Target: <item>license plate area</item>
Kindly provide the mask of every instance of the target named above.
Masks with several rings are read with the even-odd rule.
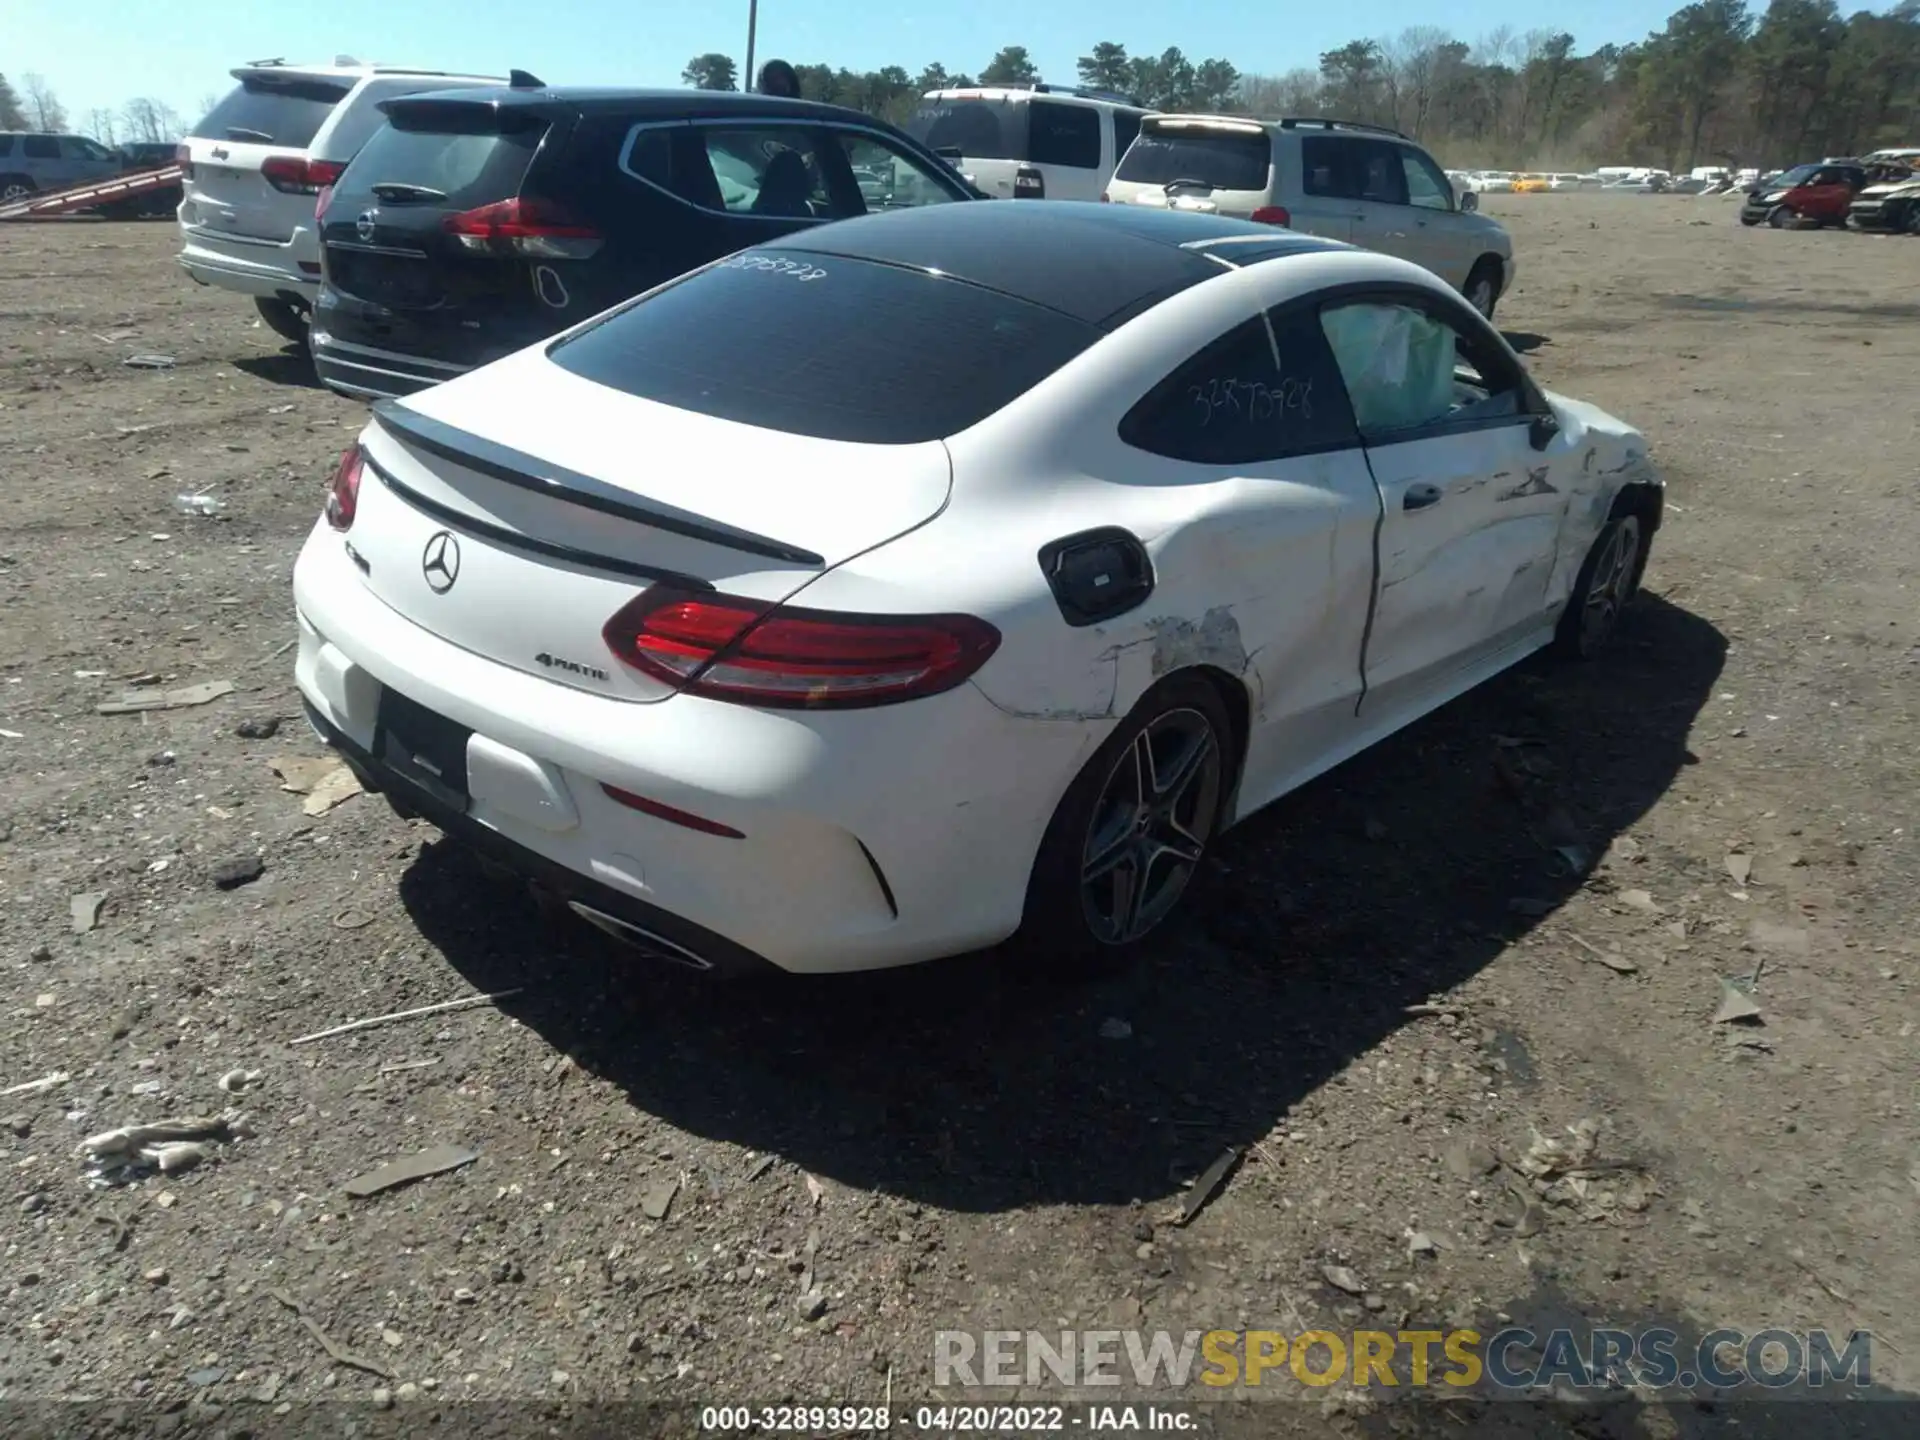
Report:
[[[470,808],[466,746],[474,731],[421,705],[395,690],[383,687],[377,716],[374,753],[386,766],[443,803],[463,813]]]

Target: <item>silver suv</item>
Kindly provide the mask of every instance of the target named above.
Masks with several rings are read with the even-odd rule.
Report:
[[[23,200],[36,193],[57,191],[116,176],[124,168],[119,155],[92,138],[78,135],[23,132],[0,132],[0,204]]]
[[[1321,118],[1255,119],[1247,116],[1148,115],[1102,198],[1114,202],[1213,212],[1282,226],[1394,255],[1428,268],[1458,289],[1488,319],[1516,273],[1511,240],[1503,225],[1477,213],[1477,197],[1457,190],[1425,149],[1396,130]]]

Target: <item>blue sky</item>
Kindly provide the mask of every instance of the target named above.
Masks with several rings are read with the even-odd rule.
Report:
[[[229,67],[253,58],[324,59],[337,54],[485,73],[525,67],[551,83],[675,84],[688,57],[714,49],[745,58],[746,0],[314,0],[0,0],[0,68],[16,82],[25,71],[44,74],[77,124],[95,107],[116,109],[131,96],[152,95],[197,120],[202,97],[225,91]],[[1410,26],[1441,23],[1436,8],[1406,0],[1358,0],[1336,5],[1265,5],[1239,0],[981,0],[908,6],[828,0],[762,0],[757,54],[866,70],[896,62],[914,71],[936,59],[952,70],[978,71],[1002,44],[1025,44],[1047,79],[1072,82],[1075,60],[1099,40],[1116,40],[1138,54],[1178,46],[1192,59],[1224,57],[1243,71],[1274,73],[1315,64],[1319,53],[1354,38],[1391,36]],[[1582,49],[1640,38],[1663,25],[1678,0],[1582,0],[1544,8],[1527,0],[1464,0],[1446,11],[1445,28],[1469,42],[1500,26],[1570,30]]]

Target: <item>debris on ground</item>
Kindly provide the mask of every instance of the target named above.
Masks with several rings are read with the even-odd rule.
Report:
[[[1321,1275],[1329,1285],[1349,1295],[1358,1296],[1364,1294],[1366,1288],[1353,1269],[1342,1265],[1327,1265],[1322,1267]]]
[[[449,1144],[432,1148],[349,1181],[345,1187],[347,1194],[356,1198],[364,1198],[426,1178],[460,1168],[477,1161],[480,1153],[467,1147]]]
[[[217,1080],[218,1088],[229,1094],[238,1094],[262,1078],[262,1072],[257,1070],[246,1070],[236,1068],[225,1073]]]
[[[73,934],[83,934],[90,932],[98,926],[103,906],[109,895],[108,891],[97,891],[74,895],[70,900],[70,912]]]
[[[155,1169],[164,1174],[177,1174],[197,1166],[218,1153],[218,1147],[242,1137],[234,1116],[223,1115],[187,1117],[126,1126],[87,1137],[78,1147],[92,1168],[88,1177],[97,1184],[114,1185],[128,1183]]]
[[[1604,1159],[1599,1156],[1600,1121],[1588,1117],[1566,1127],[1567,1139],[1551,1138],[1534,1129],[1528,1150],[1513,1162],[1514,1171],[1531,1183],[1532,1195],[1522,1198],[1575,1209],[1590,1221],[1610,1218],[1620,1210],[1639,1212],[1647,1207],[1650,1190],[1638,1162],[1626,1159]],[[1622,1189],[1611,1188],[1606,1177],[1626,1177]]]
[[[283,791],[301,795],[310,793],[319,782],[339,768],[344,768],[336,756],[314,758],[284,755],[269,760],[270,768],[281,778]]]
[[[1624,905],[1631,909],[1650,915],[1657,915],[1661,908],[1648,891],[1641,889],[1629,889],[1618,892],[1616,898]]]
[[[171,690],[139,689],[126,691],[119,700],[100,703],[94,707],[97,713],[107,715],[142,713],[200,706],[231,693],[237,688],[230,680],[204,682]]]
[[[648,1220],[661,1221],[667,1217],[678,1188],[678,1180],[667,1180],[650,1187],[641,1198],[642,1213]]]
[[[357,776],[348,766],[340,765],[316,784],[306,796],[302,806],[303,814],[315,817],[326,813],[341,803],[362,793],[363,788]]]
[[[205,517],[218,517],[225,509],[225,502],[219,498],[205,493],[182,493],[175,496],[172,503],[176,512],[183,515]]]
[[[1736,851],[1727,854],[1724,861],[1727,872],[1738,886],[1744,889],[1748,884],[1752,867],[1752,858],[1744,853]]]
[[[288,1043],[298,1046],[349,1033],[410,1019],[490,1004],[522,993],[523,986],[509,989],[361,1019],[294,1038]]]
[[[817,1209],[822,1204],[825,1193],[824,1187],[817,1177],[807,1172],[804,1176],[805,1186],[812,1206]]]
[[[1567,937],[1583,949],[1591,958],[1617,973],[1624,974],[1633,974],[1638,972],[1638,965],[1614,950],[1605,950],[1580,936],[1568,930]]]
[[[1128,1021],[1115,1017],[1110,1017],[1102,1021],[1098,1029],[1099,1038],[1111,1040],[1126,1040],[1132,1036],[1133,1028]]]
[[[273,738],[280,728],[281,720],[276,716],[250,718],[239,722],[234,732],[238,737],[248,739],[264,739]]]
[[[211,878],[216,887],[222,890],[232,890],[251,883],[259,878],[264,873],[265,865],[263,858],[257,855],[251,855],[231,858],[216,864],[211,872]]]
[[[1180,1226],[1188,1225],[1210,1201],[1220,1188],[1240,1157],[1240,1150],[1228,1146],[1196,1180],[1187,1194],[1175,1223]]]
[[[39,1079],[15,1084],[0,1091],[0,1097],[4,1097],[41,1092],[69,1082],[72,1078],[69,1072],[61,1071],[50,1074]]]
[[[332,1338],[306,1311],[302,1303],[282,1289],[268,1287],[266,1294],[294,1313],[321,1347],[336,1364],[359,1370],[387,1380],[394,1376],[390,1370],[347,1349]]]
[[[1711,1021],[1712,1025],[1737,1024],[1763,1024],[1763,1010],[1746,988],[1746,982],[1739,980],[1721,979],[1721,1002]]]
[[[765,1155],[756,1160],[746,1172],[745,1179],[750,1182],[758,1179],[769,1171],[777,1161],[773,1155]]]
[[[174,368],[176,362],[173,356],[159,354],[142,354],[126,357],[121,364],[127,368],[160,370]]]

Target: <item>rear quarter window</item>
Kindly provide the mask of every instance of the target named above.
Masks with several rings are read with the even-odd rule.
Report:
[[[741,252],[616,311],[549,348],[552,362],[583,378],[648,400],[757,427],[830,440],[875,444],[913,444],[950,436],[997,412],[1100,338],[1101,331],[1057,312],[955,279],[822,253],[768,248]]]
[[[306,148],[338,102],[345,97],[351,87],[345,83],[315,79],[262,79],[249,77],[226,96],[191,131],[193,137]]]
[[[930,149],[957,149],[969,160],[995,159],[1024,161],[1028,159],[1028,104],[1005,101],[956,99],[925,102],[906,125],[907,132]]]
[[[1101,112],[1096,108],[1037,99],[1029,102],[1029,160],[1035,164],[1050,164],[1073,168],[1093,169],[1100,165],[1102,156]]]
[[[1253,134],[1222,130],[1181,130],[1146,129],[1141,132],[1116,172],[1117,180],[1163,186],[1177,180],[1196,180],[1218,191],[1263,191],[1268,187],[1272,145],[1266,133]]]

